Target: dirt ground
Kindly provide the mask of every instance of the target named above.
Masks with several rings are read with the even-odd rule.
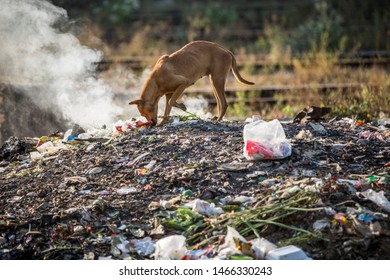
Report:
[[[389,197],[390,136],[388,123],[358,124],[350,119],[334,119],[326,122],[302,124],[283,123],[283,128],[292,145],[292,155],[286,159],[249,161],[243,157],[243,122],[216,122],[200,120],[174,122],[165,126],[132,130],[110,139],[100,137],[66,142],[62,149],[45,153],[41,159],[32,160],[29,153],[35,150],[38,140],[30,138],[10,138],[0,150],[0,259],[100,259],[109,258],[154,259],[150,254],[142,254],[135,248],[136,241],[150,236],[152,243],[172,234],[185,234],[188,248],[201,249],[207,246],[215,248],[211,257],[218,257],[218,246],[223,242],[227,225],[237,225],[237,230],[249,241],[258,234],[279,246],[294,244],[303,249],[312,259],[390,259],[390,230],[389,208],[380,206],[361,194],[366,191],[383,192],[385,197]],[[232,215],[230,220],[216,217],[215,230],[207,230],[211,224],[209,216],[197,217],[195,227],[181,224],[177,214],[180,206],[195,199],[213,202],[224,210],[224,215]],[[262,212],[255,218],[270,221],[278,215],[279,224],[270,222],[259,224],[256,231],[234,219],[248,212],[282,203],[288,204],[294,199],[298,202],[283,212]]]

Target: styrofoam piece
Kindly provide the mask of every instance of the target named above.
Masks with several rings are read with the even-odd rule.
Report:
[[[289,245],[284,247],[278,248],[271,251],[267,254],[265,259],[268,260],[312,260],[305,253],[304,251],[297,247],[293,245]]]

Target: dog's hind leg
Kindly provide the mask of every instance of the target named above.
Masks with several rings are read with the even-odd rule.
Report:
[[[209,79],[212,86],[213,91],[215,99],[216,99],[217,104],[218,116],[220,115],[221,109],[221,100],[217,91],[216,86],[215,88],[213,78],[210,74],[209,76]],[[217,118],[219,117],[215,117],[213,118]]]
[[[184,111],[188,110],[187,109],[186,106],[182,103],[178,103],[177,101],[181,96],[183,93],[183,92],[190,84],[187,79],[186,79],[184,78],[182,83],[177,87],[169,101],[169,105],[172,106],[176,107]],[[185,82],[184,80],[185,79]]]
[[[227,108],[227,103],[225,95],[225,84],[226,76],[224,77],[214,78],[211,74],[210,76],[210,80],[212,84],[214,94],[216,98],[218,107],[218,117],[217,121],[221,121],[226,112]]]
[[[227,76],[230,70],[231,64],[231,57],[228,53],[219,59],[211,70],[210,76],[210,80],[212,85],[214,94],[217,101],[218,107],[218,116],[217,121],[221,121],[226,112],[227,108],[227,103],[225,95],[225,84]]]
[[[217,121],[221,121],[226,112],[227,108],[227,103],[225,95],[225,79],[220,79],[216,80],[213,80],[213,88],[220,100],[220,107]]]

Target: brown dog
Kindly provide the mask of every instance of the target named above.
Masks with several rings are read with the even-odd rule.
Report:
[[[185,89],[193,84],[199,79],[208,75],[212,84],[215,97],[217,101],[218,111],[218,121],[222,120],[227,108],[227,104],[224,90],[226,78],[229,71],[231,69],[236,79],[242,83],[250,85],[255,84],[242,78],[238,71],[236,60],[231,52],[215,43],[204,41],[196,41],[188,44],[179,50],[170,55],[163,55],[157,62],[146,82],[140,96],[137,100],[132,101],[128,104],[136,104],[141,115],[151,122],[155,125],[157,121],[158,102],[162,96],[166,95],[166,106],[163,121],[169,116],[172,106],[179,108],[186,111],[186,106],[182,103],[177,102]]]

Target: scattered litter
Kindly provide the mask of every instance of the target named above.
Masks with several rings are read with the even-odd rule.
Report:
[[[121,195],[125,195],[138,192],[139,191],[135,188],[133,187],[129,187],[131,188],[121,188],[116,191],[117,193]]]
[[[318,220],[316,221],[315,221],[313,225],[314,231],[319,232],[323,231],[324,229],[329,228],[331,227],[331,223],[327,220]]]
[[[124,121],[122,120],[117,121],[114,125],[113,128],[114,135],[116,135],[117,132],[122,133],[129,132],[127,131],[133,130],[137,128],[150,126],[154,123],[147,121],[146,120],[146,119],[142,117],[138,119],[132,119]]]
[[[219,256],[225,258],[229,258],[234,255],[240,255],[243,253],[242,252],[239,248],[243,247],[241,246],[237,246],[237,242],[239,242],[243,244],[247,243],[246,239],[239,234],[235,229],[229,226],[227,228],[227,233],[225,237],[225,241],[219,248]],[[248,244],[250,249],[251,246]]]
[[[185,260],[206,260],[211,258],[215,250],[216,249],[212,246],[208,246],[206,249],[192,250],[187,251],[186,255],[181,259]]]
[[[92,204],[92,208],[96,210],[100,210],[98,211],[103,212],[107,209],[108,203],[104,199],[100,198],[97,198],[99,199],[94,200]],[[86,190],[89,192],[83,192],[84,194],[89,193],[90,193],[90,190]]]
[[[301,130],[295,137],[295,139],[301,140],[305,139],[309,139],[313,138],[313,137],[312,133],[308,130]]]
[[[155,252],[156,246],[150,237],[146,237],[138,241],[137,239],[135,242],[135,249],[139,255],[144,256],[149,256]]]
[[[123,234],[121,234],[114,236],[111,240],[111,252],[114,257],[119,257],[122,259],[126,258],[130,255],[127,254],[130,253],[130,243],[127,239]]]
[[[143,167],[147,170],[152,170],[155,165],[157,162],[156,160],[153,160],[151,161],[146,165]]]
[[[356,120],[348,118],[327,121],[321,121],[319,132],[309,124],[302,122],[298,125],[287,122],[280,124],[285,139],[294,149],[288,159],[248,162],[242,153],[244,122],[216,122],[178,119],[179,124],[148,128],[147,124],[121,132],[111,126],[82,131],[77,130],[36,138],[10,138],[0,149],[0,200],[6,203],[0,203],[0,259],[19,259],[25,257],[33,259],[153,259],[155,255],[162,258],[187,259],[265,259],[271,252],[289,245],[303,246],[307,256],[316,259],[350,259],[389,258],[385,249],[389,225],[388,217],[390,188],[388,162],[390,133],[388,125],[365,122],[358,126]],[[171,234],[182,236],[180,242],[172,241],[170,251],[153,251],[153,246]],[[238,235],[234,235],[227,227],[233,227]]]
[[[311,126],[314,131],[319,133],[322,134],[326,134],[327,132],[325,128],[320,124],[318,124],[310,123],[309,125]]]
[[[150,152],[146,152],[144,153],[143,153],[134,159],[130,162],[129,161],[129,166],[135,166],[140,160],[149,155],[150,155]]]
[[[367,223],[373,223],[376,219],[375,214],[374,216],[372,212],[366,212],[368,211],[359,213],[357,218],[361,221]]]
[[[364,131],[359,134],[360,139],[361,138],[367,140],[378,140],[384,142],[385,140],[385,139],[382,134],[378,132]]]
[[[217,168],[220,170],[227,171],[240,171],[247,170],[248,168],[248,164],[246,163],[233,162],[231,163],[223,164]]]
[[[189,197],[193,194],[192,190],[186,190],[184,191],[183,191],[182,195],[185,197]]]
[[[343,225],[346,225],[348,223],[348,219],[346,218],[344,214],[340,213],[336,213],[335,215],[334,213],[334,219],[339,222]]]
[[[159,203],[162,208],[166,209],[170,209],[172,208],[174,204],[170,201],[162,200],[160,200],[160,203]]]
[[[70,177],[66,177],[65,179],[65,182],[78,183],[83,183],[88,182],[88,179],[84,177],[78,176],[74,176]]]
[[[98,173],[102,172],[103,168],[101,167],[95,167],[87,171],[87,174],[91,175],[100,174]]]
[[[264,238],[258,238],[256,239],[251,241],[252,247],[251,245],[251,249],[255,258],[255,259],[260,260],[266,259],[265,258],[270,251],[277,249],[277,246],[266,239]]]
[[[46,142],[42,144],[36,148],[38,152],[42,154],[43,153],[47,152],[50,148],[54,147],[54,144],[53,143],[49,141],[50,142]]]
[[[30,152],[30,158],[32,161],[37,160],[43,159],[43,155],[39,152]]]

